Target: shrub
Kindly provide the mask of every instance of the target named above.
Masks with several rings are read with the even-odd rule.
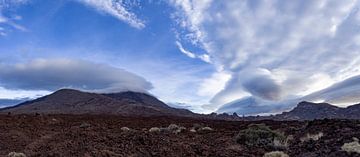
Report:
[[[348,153],[353,153],[351,152],[359,153],[360,155],[360,147],[359,140],[356,138],[354,138],[354,141],[349,143],[346,143],[341,147],[342,151],[346,151]]]
[[[250,124],[247,129],[243,130],[242,129],[236,137],[236,142],[240,144],[245,144],[246,146],[255,147],[264,147],[268,148],[269,147],[274,148],[283,147],[287,147],[287,138],[281,133],[270,129],[270,128],[263,124]]]
[[[301,142],[306,142],[311,140],[316,141],[320,139],[324,134],[321,132],[320,132],[316,134],[309,134],[309,133],[305,136],[301,138],[300,139]]]
[[[171,131],[175,131],[175,130],[179,129],[179,126],[175,124],[170,124],[167,128]]]
[[[153,127],[149,129],[149,132],[153,133],[157,133],[161,131],[160,128],[156,127]]]
[[[265,157],[289,157],[287,154],[281,151],[273,151],[271,152],[266,153],[262,156]]]
[[[180,127],[177,129],[172,131],[172,133],[177,134],[184,132],[186,129],[186,127]]]
[[[87,123],[83,123],[78,127],[82,128],[86,128],[91,127],[91,124]]]
[[[201,128],[203,128],[203,125],[195,123],[193,126],[193,129],[197,131],[198,130]]]
[[[130,131],[131,129],[127,127],[123,127],[122,126],[121,131],[126,132]]]
[[[8,157],[25,157],[27,156],[23,153],[11,152],[8,154]]]
[[[160,132],[165,133],[169,133],[170,131],[171,130],[166,127],[164,127],[166,128],[162,127],[158,129],[160,129]]]
[[[197,130],[203,132],[208,132],[213,131],[213,129],[209,127],[203,127]]]

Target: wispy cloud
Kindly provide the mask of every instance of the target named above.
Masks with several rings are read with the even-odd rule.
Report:
[[[133,27],[138,28],[136,29],[141,29],[145,27],[145,23],[144,21],[139,19],[136,15],[128,10],[130,8],[126,8],[124,4],[123,0],[78,0],[78,1],[83,3],[98,10],[99,11],[110,15],[113,16],[118,19],[127,23]]]
[[[15,15],[12,17],[6,17],[3,13],[4,10],[7,9],[18,6],[19,5],[25,4],[29,1],[27,0],[11,0],[13,1],[7,0],[3,0],[1,1],[0,2],[0,26],[2,25],[6,25],[18,30],[23,31],[28,31],[26,27],[21,25],[16,22],[17,21],[21,20],[23,18],[19,15]],[[5,36],[8,34],[6,29],[2,27],[0,27],[0,36]]]
[[[200,59],[205,62],[210,63],[211,63],[210,56],[206,54],[198,55],[196,55],[196,54],[185,49],[182,44],[178,41],[176,41],[176,44],[180,51],[181,52],[187,56],[194,59],[196,58]]]

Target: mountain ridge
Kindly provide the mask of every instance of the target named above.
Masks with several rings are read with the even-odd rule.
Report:
[[[314,103],[305,101],[301,101],[303,102],[298,103],[296,107],[291,110],[287,112],[282,112],[284,113],[268,116],[261,116],[263,117],[254,116],[248,117],[248,119],[252,119],[261,120],[265,119],[278,120],[304,120],[325,119],[360,119],[360,104],[357,104],[349,106],[345,108],[338,107],[334,105],[327,103]]]

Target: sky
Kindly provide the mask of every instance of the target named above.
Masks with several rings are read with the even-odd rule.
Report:
[[[225,112],[243,114],[264,114],[275,113],[290,109],[300,101],[326,102],[341,106],[346,106],[360,102],[360,2],[356,0],[296,0],[292,1],[280,0],[230,0],[224,1],[208,0],[54,0],[0,0],[0,104],[35,98],[48,94],[61,88],[73,88],[90,92],[107,93],[126,91],[132,91],[148,93],[173,106],[187,108],[198,113]]]

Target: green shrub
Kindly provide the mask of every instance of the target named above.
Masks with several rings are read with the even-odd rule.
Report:
[[[263,124],[250,124],[247,129],[243,130],[242,129],[236,137],[236,142],[240,144],[243,144],[250,147],[254,147],[275,148],[283,148],[287,147],[287,138],[282,133],[272,130],[267,126]]]

